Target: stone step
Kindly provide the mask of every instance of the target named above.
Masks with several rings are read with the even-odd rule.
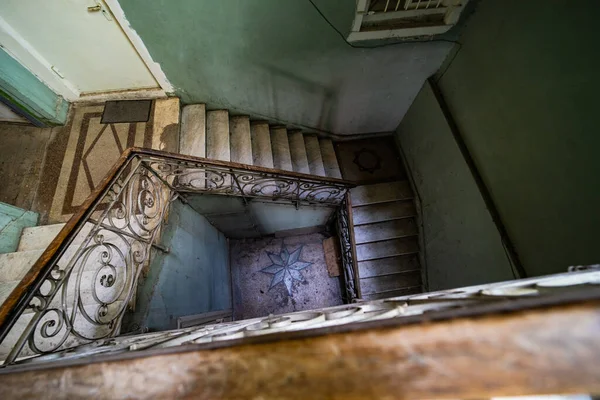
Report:
[[[384,299],[403,296],[413,295],[418,294],[423,292],[421,286],[414,286],[416,287],[407,288],[393,291],[383,292],[367,295],[362,295],[362,299],[366,301],[373,300]]]
[[[276,169],[288,171],[293,171],[289,142],[286,128],[282,127],[272,127],[270,130],[272,151],[273,153],[273,160],[274,168]]]
[[[420,269],[420,262],[417,254],[412,254],[410,255],[406,255],[358,262],[359,278],[366,278],[387,275],[408,271],[412,271]]]
[[[363,295],[367,295],[404,289],[421,285],[421,271],[413,271],[411,272],[399,273],[391,275],[366,278],[361,278],[360,281],[361,291]]]
[[[262,122],[255,122],[251,124],[252,153],[253,157],[253,165],[269,168],[274,168],[273,155],[269,127],[268,123],[260,121]]]
[[[57,224],[43,226],[33,227],[24,231],[21,237],[19,247],[19,251],[38,250],[45,250],[51,242],[65,225],[65,223]],[[92,223],[86,223],[79,233],[77,235],[71,244],[78,244],[82,242],[94,226]],[[105,238],[112,237],[116,237],[115,234],[104,231]]]
[[[58,234],[65,224],[61,222],[61,224],[38,226],[24,229],[21,235],[17,252],[41,249],[45,249]]]
[[[409,237],[407,238],[395,239],[372,243],[356,245],[357,262],[363,261],[409,254],[417,253],[419,249],[417,237]]]
[[[352,207],[353,221],[355,228],[359,225],[369,224],[397,219],[412,217],[416,216],[416,210],[412,200],[405,201],[397,201],[386,203],[375,204],[366,206]]]
[[[319,140],[316,136],[312,135],[305,135],[304,137],[306,150],[310,173],[313,175],[322,176],[326,176],[326,175],[320,148]]]
[[[189,155],[199,157],[206,157],[206,113],[204,104],[191,104],[183,107],[181,119],[181,126],[179,152],[185,155]]]
[[[399,200],[413,199],[413,193],[408,181],[397,181],[395,182],[383,183],[359,186],[350,190],[352,206],[360,206],[387,202]]]
[[[0,282],[18,281],[21,280],[30,269],[35,262],[40,257],[44,250],[32,250],[26,251],[0,254]]]
[[[96,268],[84,269],[81,273],[81,284],[79,292],[81,300],[84,305],[97,304],[93,294],[92,283],[95,276],[96,278],[94,285],[95,289],[95,293],[101,301],[109,301],[117,297],[122,286],[122,281],[116,282],[113,286],[105,287],[100,281],[102,274],[96,276]],[[17,280],[13,280],[0,282],[0,306],[6,299],[12,291],[21,282],[21,278]],[[75,295],[75,278],[68,283],[67,294],[67,304],[71,303],[74,299]],[[62,300],[62,292],[57,294],[53,301],[51,302],[51,306],[59,307]],[[28,308],[23,313],[32,313],[33,309]],[[120,273],[116,279],[122,279],[123,277]],[[126,295],[123,292],[122,296]],[[75,277],[74,273],[72,276]]]
[[[216,110],[206,112],[206,157],[213,160],[230,161],[230,142],[229,119],[228,110]]]
[[[289,143],[292,163],[294,171],[301,173],[310,174],[307,154],[304,139],[304,135],[299,131],[294,131],[289,133]]]
[[[355,240],[356,244],[360,244],[410,236],[417,235],[418,233],[417,227],[414,218],[406,218],[363,225],[356,226],[354,229]]]
[[[320,149],[326,176],[334,178],[341,179],[342,177],[338,162],[333,144],[333,142],[329,139],[319,139]]]
[[[35,227],[36,229],[29,230],[23,234],[27,237],[23,247],[29,250],[20,251],[14,253],[0,254],[0,282],[7,282],[22,279],[27,272],[44,251],[54,237],[49,229],[40,229],[45,227]],[[94,225],[88,222],[76,236],[59,261],[59,265],[65,265],[75,253],[78,250],[79,246],[85,239]],[[129,245],[117,234],[104,229],[100,231],[106,243],[110,243],[116,246],[125,254],[128,250]],[[94,263],[89,263],[85,269],[93,268]],[[61,227],[65,224],[55,224]],[[40,239],[36,241],[36,237]]]
[[[231,161],[243,164],[252,165],[253,163],[252,148],[249,117],[245,116],[235,116],[230,118],[231,142]]]
[[[21,279],[17,280],[15,280],[3,282],[0,282],[0,305],[2,305],[6,299],[18,284],[20,283]]]

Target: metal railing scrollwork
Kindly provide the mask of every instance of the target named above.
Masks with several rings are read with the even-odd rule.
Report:
[[[172,161],[164,160],[154,157],[146,157],[142,160],[150,168],[158,172],[164,179],[169,181],[174,189],[181,193],[205,193],[219,195],[240,196],[247,199],[254,198],[267,198],[272,200],[291,201],[300,204],[323,205],[340,205],[348,188],[352,186],[349,182],[328,178],[328,180],[317,179],[317,177],[289,172],[277,171],[260,168],[247,169],[240,165],[236,168],[226,165],[219,165],[212,162]]]
[[[108,355],[124,352],[151,355],[158,351],[182,345],[212,345],[255,338],[261,336],[308,331],[342,332],[348,326],[383,324],[413,323],[485,314],[490,312],[499,313],[553,303],[559,298],[568,299],[581,293],[598,293],[600,282],[600,272],[597,268],[580,271],[527,279],[474,286],[442,291],[360,302],[338,306],[236,321],[197,326],[168,331],[124,336],[99,340],[75,347],[68,348],[52,354],[21,361],[25,364],[32,362],[39,363],[58,360],[73,361],[84,357]]]
[[[67,349],[118,336],[124,314],[135,295],[138,280],[144,267],[149,264],[152,248],[167,252],[158,242],[171,202],[178,198],[184,200],[185,193],[205,193],[244,197],[246,201],[254,197],[294,203],[298,207],[302,204],[335,206],[340,204],[351,184],[346,181],[190,157],[143,149],[128,149],[119,162],[57,236],[0,308],[0,358],[4,359],[4,366],[39,357],[47,359]]]
[[[124,313],[135,292],[135,286],[142,268],[149,259],[151,247],[158,235],[169,204],[173,199],[173,192],[162,182],[137,158],[133,157],[128,160],[121,172],[88,212],[69,243],[62,246],[55,262],[46,266],[45,271],[31,292],[25,308],[15,322],[5,342],[10,342],[10,333],[18,332],[18,337],[5,359],[5,364],[11,364],[19,357],[51,353],[59,349],[118,334]],[[3,341],[2,350],[6,347]]]
[[[358,285],[358,278],[356,275],[356,269],[352,238],[353,230],[351,223],[351,219],[348,210],[348,200],[346,197],[337,211],[337,229],[340,242],[340,246],[342,262],[345,290],[345,297],[347,302],[351,303],[359,297],[357,285]]]

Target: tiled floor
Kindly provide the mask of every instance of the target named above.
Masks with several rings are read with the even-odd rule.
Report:
[[[337,142],[335,147],[343,178],[363,184],[400,180],[406,179],[406,174],[395,142],[392,137],[381,137],[376,138]]]
[[[4,123],[0,124],[0,179],[4,182],[0,192],[0,200],[19,207],[41,213],[42,225],[66,221],[84,201],[111,168],[125,149],[134,146],[177,152],[179,139],[179,98],[174,98],[154,99],[149,122],[100,124],[104,104],[89,104],[75,103],[71,105],[66,126],[43,129],[30,126]]]
[[[62,163],[50,211],[50,222],[66,221],[84,201],[114,164],[125,149],[132,146],[174,151],[178,150],[179,101],[175,98],[155,100],[149,122],[101,124],[101,121],[104,104],[78,106],[72,107],[70,118],[63,132],[65,136]]]
[[[34,203],[40,180],[40,175],[45,153],[52,134],[52,129],[48,128],[44,129],[26,125],[6,123],[0,123],[0,178],[2,182],[0,186],[0,202],[4,202],[23,209],[30,210],[35,207]]]
[[[318,308],[342,304],[340,279],[329,277],[325,261],[322,242],[327,237],[319,233],[295,236],[283,238],[268,237],[256,239],[230,240],[230,257],[232,278],[234,313],[234,319],[243,319]]]

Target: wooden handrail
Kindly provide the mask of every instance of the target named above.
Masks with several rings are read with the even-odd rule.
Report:
[[[186,161],[206,164],[213,166],[247,171],[251,172],[266,173],[274,175],[278,175],[306,180],[316,181],[326,183],[330,183],[339,184],[350,187],[355,187],[357,182],[336,178],[319,176],[291,171],[269,168],[238,163],[234,162],[215,160],[204,158],[148,149],[138,148],[133,147],[130,150],[137,155],[157,156],[179,161]]]
[[[203,399],[256,397],[301,399],[310,398],[338,398],[342,399],[387,398],[409,399],[486,398],[504,396],[572,393],[597,393],[600,389],[600,341],[595,324],[600,317],[600,301],[583,299],[589,295],[585,294],[569,304],[550,304],[523,310],[487,311],[477,316],[458,315],[424,324],[402,324],[397,320],[378,321],[322,332],[289,332],[240,340],[236,343],[217,341],[204,346],[191,344],[137,354],[124,353],[61,361],[50,364],[28,364],[17,370],[0,372],[0,398],[60,397],[80,398],[83,389],[93,387],[96,395],[103,398],[166,398],[179,397]],[[529,304],[540,299],[524,299]]]
[[[199,163],[210,166],[250,172],[265,173],[302,180],[340,185],[350,188],[355,186],[354,182],[341,179],[317,176],[301,173],[241,164],[233,162],[221,161],[155,150],[133,147],[125,150],[111,169],[78,209],[29,270],[0,307],[0,343],[4,339],[30,300],[29,296],[42,282],[51,267],[62,254],[61,249],[62,244],[71,240],[82,225],[86,222],[86,218],[91,209],[101,200],[103,195],[120,175],[123,170],[134,157],[152,156],[161,158],[167,161],[173,161]]]

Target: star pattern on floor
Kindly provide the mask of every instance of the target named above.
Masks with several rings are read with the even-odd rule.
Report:
[[[283,283],[287,290],[288,295],[292,295],[293,281],[305,281],[301,271],[313,264],[311,263],[299,260],[302,248],[302,245],[291,253],[285,248],[284,246],[279,254],[275,253],[266,252],[272,263],[273,264],[260,270],[261,272],[273,275],[269,288],[270,291],[275,286],[281,283]]]

